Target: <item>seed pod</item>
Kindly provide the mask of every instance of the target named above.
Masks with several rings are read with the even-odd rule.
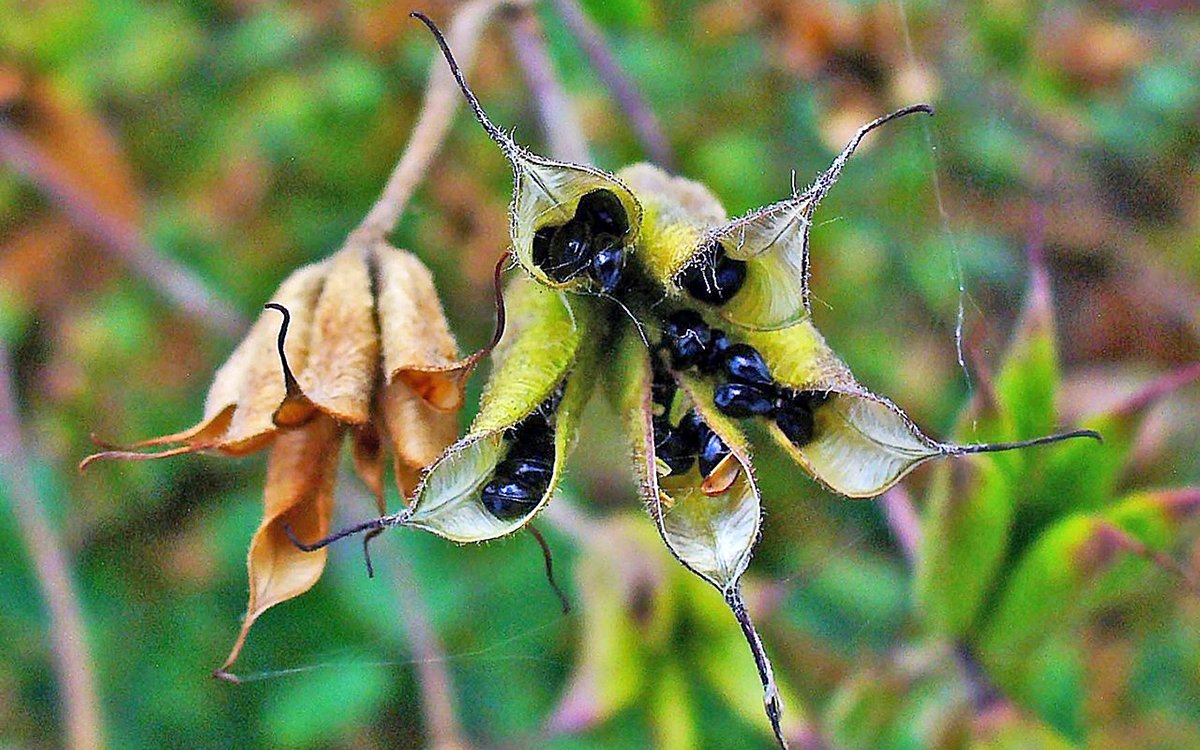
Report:
[[[827,488],[849,497],[871,497],[880,494],[921,463],[939,457],[1003,451],[1082,436],[1098,437],[1090,431],[1077,431],[1012,443],[957,445],[935,441],[923,434],[904,412],[888,400],[870,392],[856,381],[848,368],[833,352],[808,319],[783,329],[745,332],[746,341],[762,355],[780,386],[797,391],[829,394],[825,399],[813,407],[813,429],[810,441],[796,446],[776,422],[768,430],[789,455]]]
[[[454,76],[475,117],[512,166],[514,175],[513,199],[510,208],[510,230],[514,257],[527,272],[542,283],[554,287],[588,288],[597,286],[596,280],[579,272],[590,263],[596,249],[579,246],[556,248],[553,238],[557,229],[573,222],[588,229],[590,234],[602,233],[616,237],[618,246],[630,251],[636,245],[643,218],[642,205],[625,184],[614,175],[594,167],[557,161],[533,153],[515,143],[510,136],[492,122],[467,84],[463,74],[439,30],[423,16],[415,14],[433,33]],[[567,252],[566,256],[556,257],[560,250]],[[572,238],[577,241],[581,237],[576,231]]]
[[[517,279],[507,293],[510,323],[495,353],[496,364],[483,395],[480,410],[467,435],[452,446],[429,470],[416,492],[414,502],[400,523],[427,530],[456,542],[472,542],[501,537],[522,527],[550,498],[560,478],[565,458],[573,440],[578,419],[594,381],[595,354],[600,335],[594,328],[588,299],[567,296],[524,277]],[[531,478],[547,474],[547,463],[549,476],[544,483]]]
[[[738,580],[748,565],[758,535],[761,518],[760,495],[750,466],[745,438],[734,424],[717,410],[702,379],[683,377],[681,385],[707,429],[727,445],[730,452],[708,478],[693,470],[661,477],[655,450],[651,361],[640,339],[630,331],[621,339],[619,353],[608,362],[609,391],[624,418],[629,433],[642,494],[666,545],[676,559],[720,591],[742,627],[763,683],[765,708],[774,732],[782,745],[781,705],[770,662],[742,601]],[[686,431],[699,431],[692,418],[686,418]]]

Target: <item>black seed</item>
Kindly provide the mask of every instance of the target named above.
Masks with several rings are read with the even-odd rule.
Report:
[[[731,451],[716,433],[710,433],[699,453],[699,470],[702,477],[708,477],[716,467]]]
[[[775,417],[776,424],[792,444],[798,447],[802,447],[811,441],[814,435],[814,418],[812,412],[806,408],[797,405],[780,410]]]
[[[532,257],[534,264],[540,268],[544,268],[551,254],[551,247],[553,238],[558,229],[558,226],[544,226],[535,232],[532,245]]]
[[[669,316],[664,323],[663,331],[663,340],[671,356],[673,367],[678,370],[685,370],[701,362],[710,349],[712,341],[712,331],[699,314],[690,310],[681,310]]]
[[[765,385],[772,385],[773,381],[768,367],[759,352],[747,344],[733,344],[727,348],[724,359],[724,369],[734,381],[738,382]]]
[[[540,457],[528,457],[514,461],[510,458],[497,466],[496,476],[505,476],[526,486],[538,496],[544,493],[550,482],[553,469],[550,461]]]
[[[505,437],[513,444],[509,451],[510,455],[521,457],[530,456],[540,457],[553,454],[553,430],[546,417],[536,410],[521,422],[507,431]]]
[[[743,383],[725,383],[717,386],[714,392],[714,404],[724,413],[731,417],[742,418],[774,414],[777,408],[775,394],[761,386]]]
[[[711,430],[696,410],[691,409],[680,420],[677,432],[699,450],[707,441]]]
[[[724,362],[726,352],[732,344],[723,330],[713,328],[711,336],[711,343],[706,356],[698,366],[702,373],[710,374],[721,368]]]
[[[625,209],[620,200],[610,191],[601,189],[590,192],[581,198],[577,207],[575,218],[580,219],[588,223],[594,233],[606,233],[622,237],[627,233],[629,227]]]
[[[686,472],[691,466],[695,459],[697,451],[696,446],[689,441],[677,431],[667,429],[664,431],[655,433],[655,455],[667,465],[671,474],[680,474]]]
[[[694,298],[707,304],[719,306],[729,301],[743,287],[746,277],[747,269],[745,261],[728,258],[723,246],[718,243],[710,261],[697,264],[685,269],[677,279],[677,283]]]
[[[544,264],[539,267],[555,281],[564,282],[569,280],[585,270],[590,262],[591,250],[591,234],[587,224],[576,220],[571,220],[555,233],[550,244],[550,251]]]
[[[596,252],[591,261],[590,275],[600,286],[602,292],[606,294],[613,294],[621,283],[625,257],[624,248],[618,245],[612,245],[601,249]]]
[[[659,380],[657,377],[652,381],[651,388],[652,401],[665,409],[669,409],[671,405],[678,387],[674,381],[668,374],[667,378]]]
[[[531,511],[536,505],[539,497],[521,482],[496,476],[484,486],[481,496],[484,507],[493,515],[503,520],[511,520],[519,517]]]

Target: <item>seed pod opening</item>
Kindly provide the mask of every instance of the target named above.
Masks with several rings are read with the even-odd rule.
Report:
[[[594,329],[594,317],[585,300],[573,298],[523,277],[511,284],[508,294],[510,323],[495,353],[496,364],[484,392],[480,410],[468,434],[449,449],[428,471],[416,492],[412,506],[401,522],[462,543],[497,538],[521,528],[548,502],[559,480],[582,410],[591,391],[599,333]]]

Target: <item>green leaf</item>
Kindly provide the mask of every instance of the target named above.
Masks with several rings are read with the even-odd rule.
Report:
[[[686,750],[698,746],[695,711],[693,706],[692,691],[676,658],[667,658],[658,670],[656,684],[652,687],[649,699],[650,719],[654,740],[654,747],[666,750]],[[754,678],[751,674],[749,684],[754,685]]]
[[[1173,543],[1183,523],[1200,512],[1200,488],[1135,493],[1101,514],[1075,514],[1048,528],[1022,556],[1010,578],[992,616],[979,640],[980,650],[994,677],[1003,685],[1019,692],[1025,688],[1027,659],[1053,631],[1088,609],[1117,595],[1131,583],[1126,576],[1111,576],[1115,565],[1131,554],[1159,553]]]
[[[995,380],[995,392],[1005,419],[1012,429],[1009,439],[1022,439],[1050,433],[1055,429],[1057,420],[1055,399],[1060,380],[1052,298],[1047,272],[1035,253],[1032,259],[1031,278],[1024,307],[1006,354],[1004,362]]]
[[[953,638],[965,636],[971,628],[1004,560],[1013,518],[1013,488],[995,462],[989,457],[980,459],[967,466],[939,466],[930,489],[917,560],[914,585],[918,608],[926,626],[939,635]]]

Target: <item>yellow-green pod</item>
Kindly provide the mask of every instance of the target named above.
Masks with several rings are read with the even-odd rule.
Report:
[[[828,398],[814,409],[813,439],[801,446],[795,446],[773,422],[769,429],[772,437],[817,480],[835,492],[851,497],[872,497],[883,492],[923,461],[956,451],[925,436],[902,411],[888,400],[870,393],[855,380],[849,369],[828,346],[811,322],[806,320],[782,330],[745,332],[745,340],[762,355],[777,382],[791,389],[829,394]]]
[[[551,277],[535,259],[534,240],[538,230],[563,226],[575,216],[581,198],[595,191],[607,191],[618,199],[624,212],[625,231],[620,240],[626,252],[631,252],[636,245],[642,221],[642,207],[628,187],[614,175],[594,167],[557,161],[533,153],[522,147],[492,122],[467,84],[463,74],[441,34],[427,18],[417,14],[433,33],[453,74],[473,113],[487,134],[500,149],[512,166],[514,174],[513,198],[510,208],[510,231],[514,256],[521,267],[541,283],[548,286],[581,290],[594,288],[596,284],[583,272],[558,280]]]
[[[752,471],[747,442],[736,424],[713,406],[710,389],[701,382],[685,377],[678,381],[685,403],[693,407],[712,431],[721,438],[731,452],[708,477],[702,477],[694,466],[678,474],[669,474],[656,456],[652,396],[652,366],[642,339],[628,330],[608,368],[610,393],[626,424],[642,496],[669,551],[686,567],[719,590],[738,621],[752,653],[764,690],[764,706],[773,732],[783,747],[782,706],[771,665],[741,597],[739,579],[748,566],[759,532],[761,520],[760,493]]]
[[[431,466],[416,491],[412,505],[404,515],[402,524],[421,528],[459,543],[482,541],[503,536],[523,527],[549,500],[561,477],[564,462],[575,436],[578,420],[593,386],[597,334],[586,300],[566,297],[564,293],[521,278],[511,284],[507,295],[510,323],[494,355],[496,364],[483,394],[480,410],[467,435],[456,443]],[[481,493],[513,448],[513,430],[530,418],[546,419],[553,434],[550,440],[553,452],[551,477],[545,491],[518,514],[498,516],[485,507]],[[561,398],[546,416],[535,415],[561,386]]]
[[[891,120],[915,112],[932,112],[927,105],[912,105],[862,126],[831,165],[807,189],[788,198],[729,221],[720,205],[702,185],[668,175],[649,165],[636,165],[618,173],[647,206],[641,249],[645,269],[675,296],[684,296],[682,276],[711,269],[716,262],[718,246],[728,258],[745,263],[743,280],[738,290],[720,304],[706,304],[728,322],[749,330],[773,330],[792,325],[810,315],[808,282],[809,268],[808,244],[813,215],[821,200],[838,179],[842,169],[869,131]]]

